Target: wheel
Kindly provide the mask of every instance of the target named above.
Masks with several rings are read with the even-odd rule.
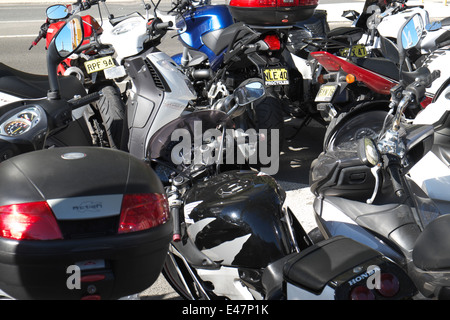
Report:
[[[275,159],[275,157],[279,157],[279,155],[282,150],[284,142],[284,114],[281,100],[268,93],[266,97],[254,106],[256,119],[256,129],[260,134],[262,129],[267,129],[267,133],[264,137],[265,141],[264,142],[267,147],[267,153],[265,156],[269,159],[270,163],[264,163],[268,160],[263,161],[260,156],[261,143],[258,147],[258,152],[256,168],[271,175],[276,174],[276,172],[272,172],[272,168],[268,172],[268,168],[273,166],[273,161],[279,162],[279,159]],[[272,149],[278,154],[272,155]],[[278,138],[276,135],[274,130],[278,131]],[[278,146],[274,145],[275,142]]]
[[[120,93],[118,88],[110,85],[101,88],[103,95],[97,102],[96,106],[100,114],[105,133],[111,148],[123,149],[122,147],[122,143],[126,144],[126,141],[122,141],[122,136],[126,128],[126,107],[121,98]]]
[[[262,129],[267,129],[268,135],[267,137],[268,141],[268,146],[270,146],[272,142],[271,130],[279,130],[278,144],[279,142],[279,150],[281,150],[284,140],[284,117],[283,108],[281,100],[277,98],[272,94],[268,94],[263,100],[256,104],[255,109],[256,116],[258,124],[257,125],[259,130]]]

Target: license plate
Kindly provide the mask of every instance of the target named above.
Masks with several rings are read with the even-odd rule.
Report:
[[[86,70],[88,74],[96,72],[113,67],[115,67],[114,61],[113,60],[111,56],[108,56],[96,59],[87,61],[84,63]]]
[[[367,51],[365,45],[361,44],[357,44],[356,46],[355,44],[352,48],[351,56],[358,57],[362,58],[367,56]],[[349,48],[345,48],[340,50],[340,55],[343,56],[348,56]]]
[[[316,96],[315,101],[316,102],[330,102],[332,99],[336,91],[337,87],[337,85],[322,85],[319,91]]]
[[[287,69],[283,68],[271,68],[269,69],[265,69],[264,71],[265,85],[288,85],[289,83],[288,73]]]

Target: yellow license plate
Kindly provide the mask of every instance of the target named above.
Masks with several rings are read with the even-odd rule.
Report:
[[[351,56],[360,57],[365,57],[367,56],[367,52],[366,47],[362,44],[357,44],[352,47]],[[345,48],[340,50],[340,55],[343,56],[348,56],[349,48]]]
[[[316,96],[315,101],[316,102],[330,102],[332,99],[336,91],[337,87],[336,85],[322,85],[319,91]]]
[[[272,68],[270,69],[265,69],[264,71],[265,85],[288,85],[289,83],[288,73],[287,69],[283,68]]]
[[[113,67],[115,67],[114,61],[113,60],[111,56],[108,56],[96,59],[87,61],[84,63],[86,70],[88,74],[96,72]]]

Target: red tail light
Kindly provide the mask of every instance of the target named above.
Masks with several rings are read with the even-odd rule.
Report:
[[[392,274],[388,273],[382,273],[380,277],[380,289],[378,289],[378,292],[382,295],[386,297],[392,297],[396,294],[397,294],[400,288],[399,279],[398,281],[397,277]]]
[[[48,240],[63,239],[62,235],[56,220],[51,209],[45,201],[40,202],[35,202],[10,205],[0,207],[0,236],[4,238],[23,240]]]
[[[161,194],[130,194],[123,197],[118,233],[127,233],[145,230],[165,223],[169,218],[169,208],[166,196]]]
[[[375,300],[375,296],[374,294],[370,289],[365,286],[357,286],[351,290],[350,295],[351,300]]]
[[[231,0],[229,4],[230,6],[241,7],[285,7],[306,6],[317,6],[320,0]]]
[[[268,35],[264,38],[264,42],[269,46],[269,50],[274,51],[280,50],[281,48],[281,43],[279,37],[276,35]]]

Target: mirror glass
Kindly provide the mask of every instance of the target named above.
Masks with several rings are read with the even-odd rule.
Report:
[[[55,42],[56,48],[60,57],[65,58],[74,52],[81,44],[83,40],[83,32],[80,20],[76,18],[66,23],[63,28],[60,29],[60,31],[55,38]]]
[[[255,101],[260,98],[265,94],[265,90],[263,84],[260,82],[254,81],[256,82],[251,82],[247,84],[244,86],[240,87],[235,90],[235,95],[238,99],[238,104],[241,105],[245,105]]]
[[[415,47],[419,42],[423,32],[424,28],[423,20],[419,14],[416,14],[404,25],[401,31],[401,37],[402,47],[405,49],[409,49]]]
[[[69,14],[69,9],[64,5],[55,5],[48,7],[46,11],[46,15],[48,19],[53,20],[65,19]]]

